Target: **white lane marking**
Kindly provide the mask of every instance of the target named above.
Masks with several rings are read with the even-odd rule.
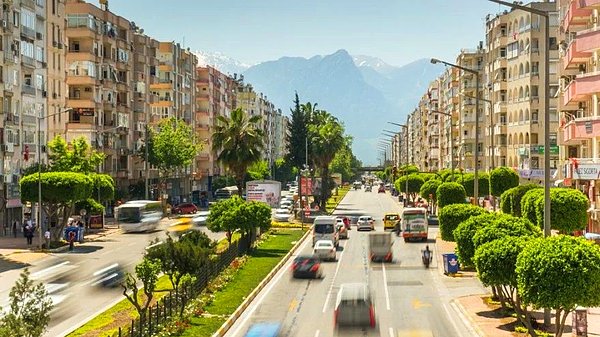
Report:
[[[336,269],[332,279],[331,282],[329,289],[327,293],[326,300],[324,304],[322,312],[325,313],[327,308],[328,304],[335,281],[337,275],[340,267],[341,265],[342,258],[345,251],[345,248],[340,255],[339,260],[338,258]]]
[[[455,302],[451,302],[450,305],[459,315],[463,323],[463,324],[466,328],[471,334],[473,336],[482,336],[482,333],[479,332],[465,315],[465,313],[458,306]],[[455,323],[454,320],[450,320],[452,321],[457,332],[458,328]],[[449,312],[448,311],[450,310],[446,310],[448,313],[449,317],[451,317]]]
[[[319,337],[320,333],[320,330],[316,330],[315,333],[314,337]]]
[[[69,261],[64,261],[64,262],[57,264],[39,271],[35,272],[31,274],[31,278],[36,279],[40,278],[45,275],[48,274],[54,270],[64,266],[70,263]]]
[[[447,303],[443,303],[443,307],[446,312],[448,322],[449,321],[450,321],[454,329],[457,333],[460,333],[460,331],[458,326],[453,318],[456,315],[452,315],[448,307]],[[464,319],[462,316],[462,314],[458,308],[455,308],[456,313],[458,313],[460,317],[461,315],[461,320]],[[467,328],[468,330],[468,324],[464,324]],[[463,323],[467,323],[464,320],[463,321]],[[452,305],[454,304],[449,304]]]
[[[386,306],[387,310],[391,310],[390,305],[390,300],[388,287],[387,282],[387,277],[386,273],[385,264],[383,261],[382,263],[383,280],[384,286],[384,290],[386,302]]]
[[[394,330],[391,326],[389,329],[389,335],[390,337],[394,337]]]
[[[307,237],[302,244],[296,251],[289,259],[286,263],[280,270],[277,275],[273,278],[261,292],[260,296],[250,303],[250,306],[241,314],[245,317],[238,319],[235,323],[236,329],[231,333],[226,334],[232,336],[237,336],[240,334],[240,330],[242,329],[261,303],[265,300],[266,296],[270,294],[271,291],[274,287],[287,272],[289,270],[289,266],[293,260],[293,258],[302,252],[305,248],[309,241],[312,241]]]

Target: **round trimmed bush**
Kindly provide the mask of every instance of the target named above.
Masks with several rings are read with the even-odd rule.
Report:
[[[461,184],[454,182],[445,182],[440,185],[436,191],[436,196],[438,203],[438,207],[442,208],[448,205],[455,204],[464,204],[466,199],[466,192],[464,188]]]
[[[493,213],[484,213],[484,214],[468,218],[468,219],[458,224],[457,228],[453,232],[454,240],[457,244],[456,251],[462,265],[469,266],[473,265],[473,261],[472,259],[475,253],[475,247],[473,243],[473,237],[477,231],[479,229],[489,225],[500,218],[507,217],[510,215]]]
[[[526,184],[511,188],[505,191],[501,196],[501,208],[504,213],[519,217],[522,216],[521,209],[521,201],[524,195],[530,190],[538,188],[541,188],[541,186],[534,184]]]
[[[454,241],[454,231],[460,223],[472,217],[487,213],[487,211],[480,207],[470,204],[463,203],[461,204],[451,204],[441,209],[439,213],[439,226],[442,239],[446,241]]]
[[[553,188],[550,190],[551,208],[551,228],[559,231],[565,234],[569,234],[574,231],[586,229],[587,224],[587,211],[589,207],[589,202],[587,197],[579,190],[567,188]],[[537,223],[543,229],[544,209],[544,196],[542,191],[541,196],[538,196],[535,202]]]
[[[517,288],[517,282],[516,265],[518,256],[530,242],[529,238],[520,237],[506,236],[484,244],[477,248],[474,254],[473,261],[478,273],[478,277],[485,286],[493,286],[508,285]]]
[[[507,190],[511,188],[515,187],[519,185],[519,176],[513,169],[506,167],[497,167],[491,171],[490,176],[490,193],[494,196],[498,197]]]
[[[468,173],[463,175],[462,176],[460,182],[465,189],[467,196],[474,197],[474,185],[475,177],[473,173]],[[479,196],[482,197],[489,195],[489,175],[484,172],[478,174],[479,186]]]
[[[478,229],[472,239],[475,249],[484,244],[503,237],[507,236],[526,237],[524,236],[542,237],[542,231],[528,220],[523,218],[507,215],[497,219],[486,226]]]
[[[537,224],[537,220],[536,207],[535,203],[540,196],[543,198],[544,194],[544,189],[531,189],[524,194],[521,200],[521,211],[522,217],[526,218],[531,222]]]
[[[421,197],[425,198],[426,200],[431,201],[429,196],[432,195],[433,199],[436,199],[436,195],[437,189],[442,183],[440,180],[434,179],[430,179],[423,184],[420,190],[420,193]]]

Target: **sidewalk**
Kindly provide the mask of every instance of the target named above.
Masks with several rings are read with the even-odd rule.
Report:
[[[11,269],[24,267],[44,258],[49,254],[63,251],[67,249],[68,245],[54,249],[41,251],[37,249],[39,240],[37,234],[33,239],[33,244],[28,246],[25,238],[22,233],[18,233],[17,237],[9,236],[0,237],[0,272]],[[106,236],[119,233],[120,229],[114,226],[107,226],[99,230],[87,230],[85,237],[84,242],[90,242],[98,240]]]

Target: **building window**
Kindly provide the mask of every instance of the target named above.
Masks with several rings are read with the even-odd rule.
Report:
[[[554,133],[551,132],[549,136],[550,145],[552,146],[556,146],[557,144],[557,133],[554,132]]]
[[[22,9],[21,14],[21,23],[23,27],[26,27],[31,29],[35,31],[35,25],[36,21],[35,18],[35,14],[30,11],[26,9]]]
[[[45,61],[44,56],[44,48],[40,47],[41,46],[36,46],[35,49],[35,59],[40,62],[44,62]]]
[[[45,7],[45,0],[36,0],[36,4],[40,7]]]

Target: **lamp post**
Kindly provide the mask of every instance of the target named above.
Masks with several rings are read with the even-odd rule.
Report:
[[[476,81],[476,87],[475,108],[476,112],[475,117],[475,154],[474,159],[475,163],[474,180],[474,194],[477,204],[479,204],[479,198],[478,200],[479,192],[478,170],[479,164],[479,153],[478,149],[479,141],[479,103],[480,99],[479,90],[479,72],[475,70],[451,63],[434,58],[429,61],[433,64],[441,63],[448,66],[456,68],[475,75]]]
[[[550,101],[549,68],[550,56],[549,51],[550,29],[550,17],[548,12],[517,4],[499,0],[489,0],[489,1],[516,9],[522,10],[542,17],[544,21],[544,35],[545,43],[543,64],[544,68],[544,107],[546,111],[544,111],[544,236],[551,236],[550,210],[550,136],[550,122],[549,109]],[[544,324],[549,326],[551,317],[549,309],[544,309]]]
[[[454,174],[454,148],[453,133],[452,126],[453,128],[452,118],[452,114],[450,113],[445,112],[436,110],[429,110],[431,113],[444,115],[450,117],[450,151],[451,171],[453,176]]]
[[[69,108],[55,113],[37,117],[37,155],[37,163],[38,185],[38,202],[36,216],[36,222],[39,229],[38,234],[39,241],[38,245],[40,250],[42,249],[43,235],[42,231],[43,227],[41,222],[42,220],[42,195],[41,172],[41,148],[42,144],[41,135],[41,121],[60,114],[71,111],[73,110]]]

